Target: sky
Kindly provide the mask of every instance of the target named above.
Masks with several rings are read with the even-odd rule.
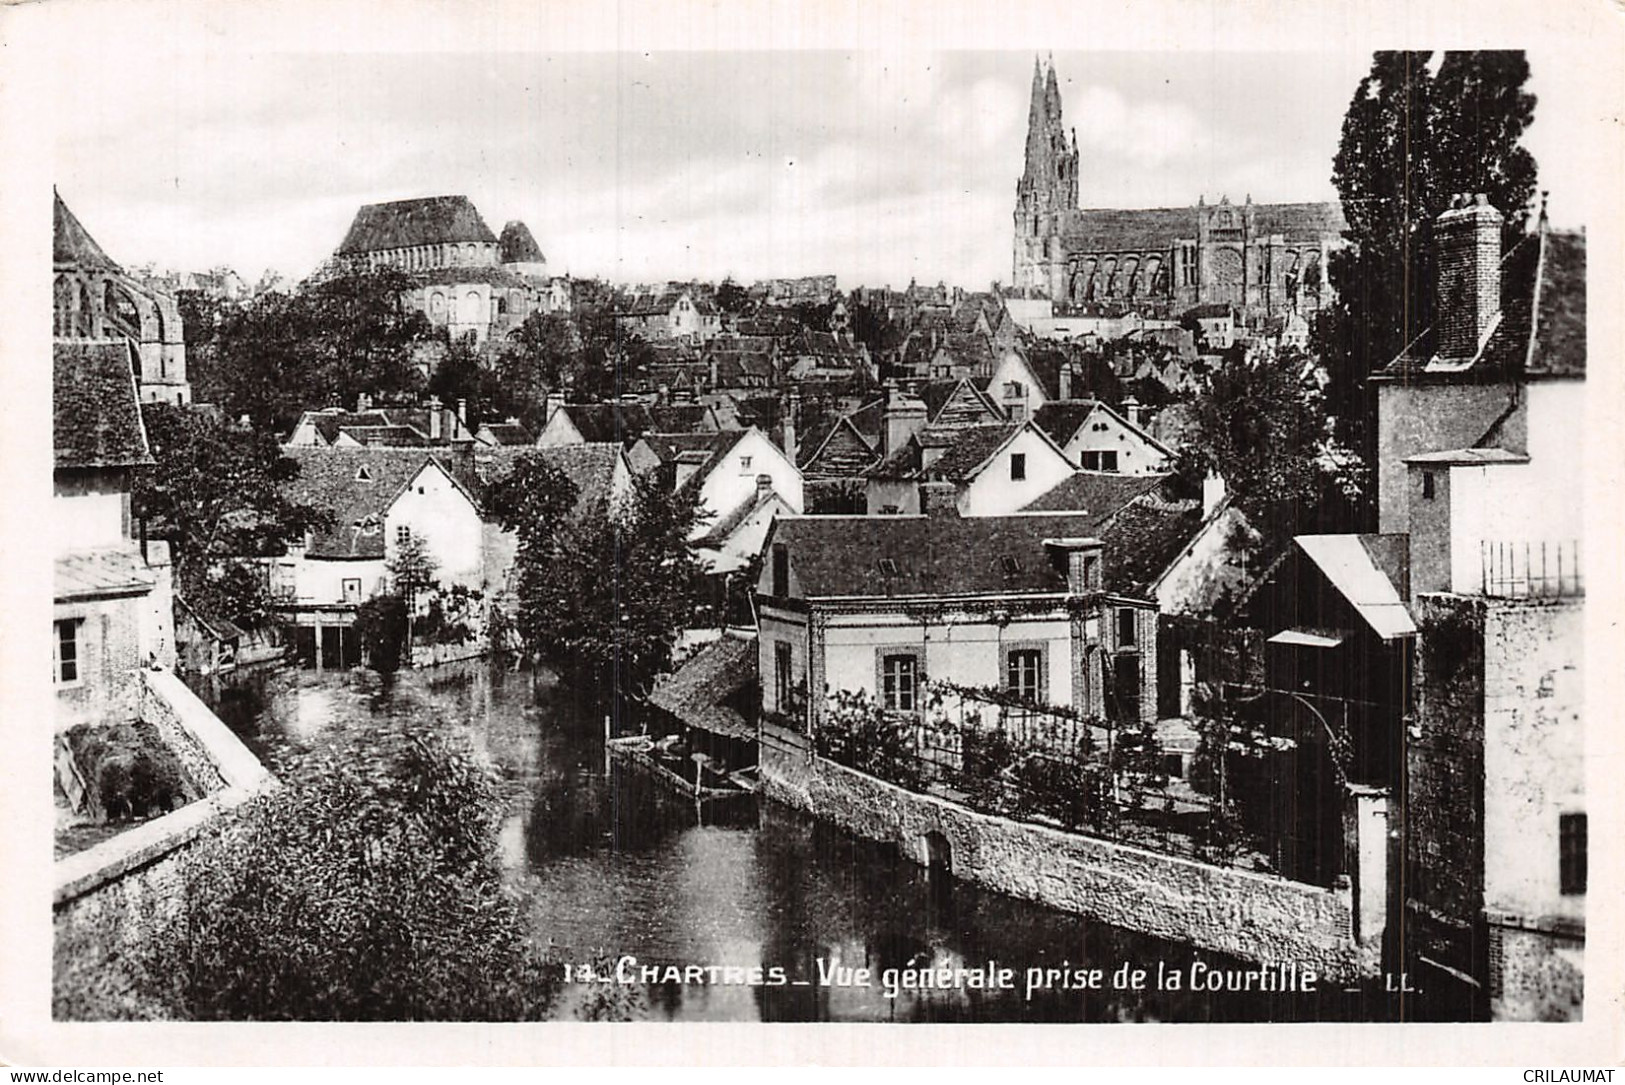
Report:
[[[226,264],[253,282],[266,267],[298,279],[334,250],[359,205],[409,197],[466,193],[495,232],[511,218],[527,222],[555,272],[633,282],[835,274],[843,287],[942,281],[974,288],[1009,278],[1014,187],[1022,169],[1033,51],[808,51],[400,53],[257,52],[251,49],[187,51],[132,71],[92,62],[65,66],[52,91],[57,118],[53,181],[88,229],[120,263],[194,270]],[[1330,175],[1342,118],[1370,52],[1186,52],[1054,52],[1066,119],[1080,140],[1080,203],[1100,207],[1183,206],[1207,200],[1304,201],[1334,198]],[[1527,141],[1541,163],[1557,219],[1586,174],[1565,119],[1586,101],[1558,58],[1531,52],[1531,88],[1541,100]]]

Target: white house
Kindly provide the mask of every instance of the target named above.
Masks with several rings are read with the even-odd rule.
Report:
[[[705,514],[692,537],[699,539],[742,506],[756,502],[764,484],[781,498],[790,511],[800,514],[804,507],[804,484],[801,472],[762,431],[753,426],[745,430],[720,432],[711,436],[708,448],[702,452],[680,454],[675,462],[672,483],[679,487],[691,487],[696,491],[698,503]]]
[[[1031,421],[999,424],[944,427],[928,426],[919,430],[899,449],[869,471],[866,484],[867,511],[871,515],[921,513],[921,486],[932,481],[953,483],[955,507],[962,516],[998,516],[1017,511],[1070,476],[1077,468],[1059,447]]]
[[[1141,474],[1155,474],[1166,470],[1173,452],[1144,429],[1103,402],[1091,400],[1052,403],[1038,411],[1036,421],[1056,442],[1069,458],[1086,470]]]

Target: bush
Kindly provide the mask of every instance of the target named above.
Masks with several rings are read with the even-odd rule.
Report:
[[[144,961],[146,982],[177,1016],[203,1020],[534,1020],[546,1015],[558,981],[530,942],[520,909],[504,887],[496,837],[501,814],[493,777],[465,737],[456,740],[404,719],[311,752],[287,755],[276,767],[286,786],[253,802],[232,829],[198,852],[189,866],[182,927],[164,951]]]
[[[358,607],[353,631],[359,637],[370,666],[379,673],[394,673],[401,665],[406,646],[408,626],[406,601],[398,595],[380,595],[367,600]]]

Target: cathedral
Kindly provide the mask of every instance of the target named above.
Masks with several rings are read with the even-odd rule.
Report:
[[[1314,311],[1331,300],[1324,272],[1329,252],[1341,244],[1346,222],[1337,202],[1273,204],[1233,204],[1227,199],[1188,207],[1133,210],[1079,208],[1079,154],[1075,135],[1065,132],[1057,77],[1052,62],[1035,62],[1023,175],[1018,182],[1014,215],[1013,284],[1020,291],[1049,298],[1064,307],[1103,304],[1128,306],[1148,315],[1176,317],[1197,306],[1216,304],[1238,307],[1248,316]]]

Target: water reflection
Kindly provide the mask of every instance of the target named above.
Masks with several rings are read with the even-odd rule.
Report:
[[[223,718],[259,753],[405,714],[429,714],[451,726],[466,726],[501,776],[510,812],[500,834],[503,853],[526,901],[538,938],[566,962],[634,956],[654,981],[640,984],[639,1011],[654,1019],[800,1021],[1193,1021],[1388,1019],[1390,1007],[1378,996],[1355,993],[1218,995],[1166,990],[1024,989],[1027,970],[1102,968],[1108,977],[1125,961],[1154,974],[1158,965],[1185,973],[1198,958],[1216,966],[1237,965],[1222,958],[976,889],[908,863],[894,849],[859,840],[792,810],[765,803],[728,823],[604,762],[602,722],[553,681],[476,665],[380,680],[284,671],[208,691]],[[965,987],[887,991],[881,982],[888,970],[983,969],[1013,968],[1015,990]],[[740,970],[782,970],[783,985],[676,981],[687,966]],[[861,969],[871,972],[869,984],[824,983],[834,970]]]

